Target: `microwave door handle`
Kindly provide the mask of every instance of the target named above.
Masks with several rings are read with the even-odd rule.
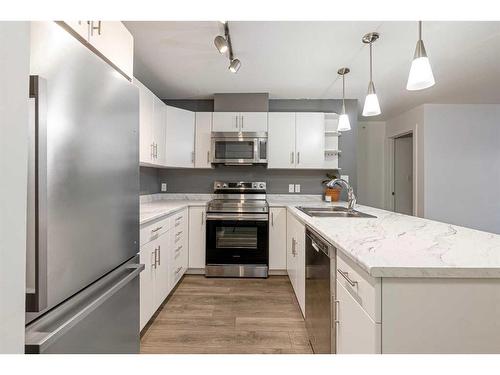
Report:
[[[39,76],[30,76],[29,91],[33,119],[30,119],[30,145],[28,161],[28,170],[30,174],[28,178],[28,192],[27,225],[27,277],[28,283],[26,289],[26,312],[39,312],[45,310],[48,304],[47,291],[47,122],[46,118],[47,108],[47,81]]]

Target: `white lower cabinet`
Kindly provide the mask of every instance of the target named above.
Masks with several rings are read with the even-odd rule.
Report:
[[[287,212],[286,208],[270,208],[269,242],[269,270],[286,270],[287,264],[287,225],[286,218]]]
[[[346,289],[342,285],[338,280],[336,285],[337,301],[337,307],[336,344],[337,354],[376,354],[381,353],[381,324],[374,322],[366,312]]]
[[[146,266],[140,277],[140,329],[142,330],[185,273],[188,266],[188,210],[185,209],[168,217],[160,219],[150,224],[144,225],[140,231],[141,235],[140,262]],[[156,233],[151,236],[151,232]]]
[[[304,316],[306,315],[305,308],[305,226],[295,218],[292,214],[288,212],[287,215],[287,271],[293,288],[299,305]]]
[[[206,207],[189,207],[189,256],[188,269],[205,269],[205,260],[206,256],[205,252],[206,246]],[[285,234],[286,232],[286,226],[285,228]]]

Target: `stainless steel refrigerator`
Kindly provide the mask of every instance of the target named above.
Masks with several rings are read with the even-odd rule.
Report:
[[[31,107],[28,194],[28,221],[26,289],[26,353],[137,353],[139,349],[139,275],[143,267],[138,263],[139,231],[139,153],[138,149],[139,101],[137,88],[55,22],[32,22],[30,64],[30,103]]]

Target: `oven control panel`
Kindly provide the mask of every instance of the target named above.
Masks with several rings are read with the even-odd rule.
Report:
[[[242,181],[236,182],[232,182],[214,181],[214,190],[219,191],[223,190],[232,191],[260,190],[265,192],[266,188],[266,182],[246,182]]]

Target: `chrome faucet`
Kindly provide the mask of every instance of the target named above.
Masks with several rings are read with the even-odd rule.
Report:
[[[344,180],[339,178],[335,178],[337,179],[333,179],[326,184],[327,187],[332,188],[336,185],[338,185],[347,189],[348,193],[348,210],[351,211],[353,210],[356,203],[356,197],[352,188],[347,181]]]

